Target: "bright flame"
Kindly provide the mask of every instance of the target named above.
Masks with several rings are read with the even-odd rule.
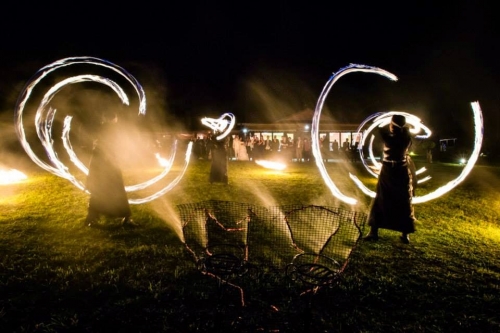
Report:
[[[262,160],[256,160],[255,163],[265,168],[270,169],[281,171],[285,169],[287,166],[286,164],[278,162]]]
[[[27,176],[25,174],[18,170],[12,169],[8,170],[0,170],[0,185],[4,185],[16,183],[21,181],[27,179]]]
[[[159,153],[156,153],[155,156],[157,159],[160,165],[160,166],[165,167],[169,167],[169,169],[172,165],[172,161],[170,161],[162,157],[161,156]]]

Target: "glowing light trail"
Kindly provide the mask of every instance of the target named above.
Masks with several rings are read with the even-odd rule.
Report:
[[[355,135],[357,137],[361,137],[361,140],[359,144],[359,149],[360,159],[367,171],[375,177],[378,178],[378,172],[373,171],[375,170],[379,171],[382,165],[377,161],[373,153],[373,143],[375,136],[373,135],[370,136],[370,143],[368,146],[369,160],[372,164],[372,166],[368,166],[363,154],[363,149],[365,146],[366,139],[375,128],[380,127],[388,126],[394,114],[405,116],[406,121],[410,126],[410,132],[414,134],[416,138],[421,139],[429,138],[432,134],[429,128],[422,124],[420,118],[405,112],[392,111],[388,112],[382,112],[371,115],[360,124]],[[373,122],[367,129],[363,131],[364,126],[371,120],[373,120]],[[421,174],[425,169],[417,170],[417,175]],[[416,134],[422,132],[423,130],[424,134]]]
[[[217,140],[221,140],[230,134],[235,125],[235,116],[231,113],[225,113],[217,119],[205,117],[201,119],[202,124],[212,129],[216,133],[222,133],[216,137]]]
[[[311,131],[312,141],[312,149],[316,164],[326,184],[334,196],[347,203],[353,205],[357,203],[357,200],[342,193],[336,186],[327,172],[321,154],[319,142],[319,126],[322,108],[329,92],[334,83],[341,77],[346,74],[354,72],[365,72],[379,74],[397,82],[397,77],[390,73],[379,68],[364,65],[350,64],[332,75],[326,84],[318,100],[313,118]],[[411,200],[415,204],[422,203],[436,198],[448,192],[462,182],[471,171],[479,156],[482,144],[484,130],[482,112],[478,101],[471,103],[473,113],[475,134],[474,149],[470,157],[459,176],[445,185],[432,192],[422,196],[416,196]],[[356,135],[362,134],[361,148],[365,145],[365,141],[371,131],[377,127],[387,126],[393,114],[403,114],[406,118],[407,122],[413,127],[411,131],[416,138],[423,139],[430,137],[431,131],[421,123],[419,118],[404,112],[390,111],[392,112],[378,113],[367,118],[358,128]],[[374,166],[367,166],[363,157],[363,149],[358,150],[364,165],[368,172],[378,178],[378,174],[374,170],[379,170],[381,166],[374,157],[372,148],[374,138],[373,134],[370,138],[369,151],[369,158]],[[368,189],[354,174],[349,174],[350,177],[363,193],[373,198],[375,197],[375,192]],[[372,119],[376,119],[363,134],[361,129]],[[431,178],[429,176],[417,181],[421,183]],[[423,168],[417,171],[418,175],[427,170]],[[415,134],[419,132],[424,131],[425,134]]]
[[[343,194],[337,187],[328,174],[321,155],[319,139],[319,126],[322,109],[325,101],[331,88],[340,77],[353,72],[361,72],[372,73],[384,76],[393,81],[397,81],[397,77],[391,73],[382,69],[365,65],[351,64],[350,65],[340,69],[339,71],[333,74],[327,82],[321,93],[317,103],[313,117],[311,131],[313,156],[315,157],[315,161],[324,181],[334,196],[347,203],[353,205],[357,203],[356,199]]]
[[[99,76],[91,75],[81,75],[68,78],[58,83],[52,87],[45,94],[37,110],[35,118],[36,130],[39,138],[46,151],[49,158],[54,166],[49,165],[41,160],[34,154],[25,138],[22,140],[23,146],[32,160],[44,169],[70,181],[81,190],[85,190],[85,185],[79,181],[69,172],[67,167],[59,160],[53,146],[53,140],[51,135],[53,120],[57,111],[48,106],[54,96],[66,85],[90,81],[100,83],[109,87],[117,93],[123,104],[129,105],[129,99],[124,92],[115,82]],[[69,123],[65,121],[67,127],[66,134],[69,134]],[[46,117],[44,119],[44,111],[49,107]],[[77,163],[77,167],[81,167],[81,163]],[[25,130],[21,127],[19,132]],[[72,161],[76,160],[73,157]]]
[[[49,104],[55,95],[66,85],[89,81],[100,83],[109,87],[118,95],[123,104],[129,105],[128,97],[120,86],[113,81],[104,77],[96,75],[79,75],[68,78],[57,83],[45,93],[35,115],[35,124],[37,135],[46,151],[52,165],[48,164],[40,159],[33,151],[27,140],[23,124],[23,114],[25,106],[35,87],[42,79],[55,70],[68,66],[78,64],[87,64],[101,66],[116,72],[123,77],[132,85],[138,96],[139,102],[139,114],[145,115],[146,111],[146,100],[143,88],[133,76],[122,68],[105,60],[91,57],[71,57],[54,62],[40,69],[26,84],[17,102],[15,112],[15,129],[21,144],[31,159],[42,168],[73,183],[78,188],[88,193],[83,183],[70,173],[68,168],[60,161],[53,147],[52,126],[56,112]],[[72,117],[65,116],[62,138],[64,147],[72,162],[79,170],[88,176],[88,169],[75,154],[69,139]],[[162,172],[157,176],[142,183],[125,187],[127,192],[141,190],[155,183],[166,176],[172,166],[177,146],[177,141],[175,141],[173,151]],[[169,184],[155,193],[143,199],[129,199],[130,204],[143,203],[154,199],[167,192],[175,186],[186,171],[190,159],[186,159],[180,174]],[[185,156],[190,156],[192,147],[190,143]]]
[[[129,199],[130,204],[140,204],[148,202],[153,200],[163,195],[168,192],[176,186],[183,177],[188,167],[191,156],[193,142],[190,142],[187,148],[183,167],[179,175],[168,185],[162,189],[155,193],[147,197],[140,199]]]
[[[481,150],[484,132],[484,128],[482,112],[478,101],[471,103],[473,113],[475,134],[474,144],[474,148],[469,159],[463,169],[459,176],[455,179],[449,182],[445,185],[439,188],[433,192],[423,196],[413,198],[413,203],[417,204],[421,203],[437,198],[442,195],[448,192],[454,188],[466,178],[473,168],[480,154]]]
[[[425,202],[437,198],[450,191],[465,179],[470,172],[477,161],[479,156],[482,144],[484,127],[483,126],[483,120],[481,108],[478,102],[471,103],[473,113],[475,133],[474,149],[469,159],[458,177],[432,192],[422,196],[416,196],[412,198],[412,203],[416,204]],[[354,175],[350,173],[349,176],[360,189],[367,195],[373,198],[375,197],[376,193],[368,188]],[[387,120],[382,122],[376,122],[381,124],[380,126],[387,125]],[[396,112],[389,112],[386,116],[391,117]],[[420,183],[431,178],[427,177],[417,182]],[[423,170],[419,170],[416,174],[420,174]]]

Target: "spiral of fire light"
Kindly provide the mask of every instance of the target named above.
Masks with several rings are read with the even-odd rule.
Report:
[[[15,111],[15,129],[20,142],[29,157],[40,167],[58,176],[68,180],[78,188],[88,193],[85,185],[72,174],[69,169],[58,157],[54,149],[52,135],[52,124],[57,111],[49,106],[52,99],[66,85],[90,81],[105,85],[112,89],[119,97],[123,104],[129,105],[128,97],[120,86],[113,81],[101,76],[88,74],[69,77],[57,83],[46,92],[36,111],[35,126],[37,134],[47,154],[52,165],[45,162],[35,154],[27,140],[23,123],[23,113],[26,105],[36,85],[49,74],[61,68],[77,64],[87,64],[107,68],[119,74],[129,82],[137,93],[139,102],[139,114],[145,115],[146,111],[146,98],[143,88],[135,78],[123,68],[106,60],[93,57],[71,57],[59,60],[45,66],[36,72],[26,84],[17,101]],[[139,199],[129,199],[130,204],[138,204],[147,202],[155,199],[172,189],[182,178],[188,166],[191,152],[192,144],[190,143],[187,149],[183,169],[177,177],[164,187],[153,194]],[[87,176],[88,168],[82,163],[73,150],[69,138],[72,116],[65,116],[62,137],[64,147],[72,163]],[[155,183],[166,175],[170,171],[177,148],[177,142],[174,142],[173,151],[163,170],[158,176],[139,184],[126,186],[126,192],[141,190]]]
[[[327,171],[324,164],[320,149],[319,136],[319,126],[322,109],[329,92],[336,81],[341,77],[346,74],[354,72],[363,72],[379,74],[397,82],[397,77],[391,73],[379,68],[364,65],[354,64],[350,64],[332,75],[325,85],[316,105],[315,112],[313,118],[311,131],[312,141],[312,149],[316,164],[324,181],[334,196],[346,203],[354,205],[359,201],[357,199],[346,195],[341,192],[332,180]],[[415,204],[422,203],[437,198],[450,191],[465,179],[471,171],[478,159],[481,149],[484,129],[482,112],[478,101],[471,103],[473,115],[475,135],[474,144],[474,148],[466,164],[458,177],[432,192],[422,196],[416,196],[411,200]],[[365,146],[365,141],[371,131],[376,127],[387,126],[393,114],[402,114],[413,127],[413,133],[419,133],[422,129],[426,134],[415,137],[425,138],[429,137],[431,133],[429,129],[420,123],[420,119],[406,112],[401,112],[393,111],[391,112],[374,114],[363,121],[358,128],[357,134],[360,134],[362,138],[361,146]],[[373,198],[375,197],[376,193],[367,188],[355,175],[349,173],[350,177],[363,193]],[[373,164],[375,168],[381,168],[373,155],[372,149],[373,137],[371,135],[369,149],[369,159]],[[366,164],[362,153],[363,149],[359,149],[360,156],[366,168],[372,175],[377,176]],[[374,118],[373,124],[365,131],[361,132],[365,125]],[[425,169],[417,170],[417,174],[422,173]],[[428,177],[419,181],[427,181]]]

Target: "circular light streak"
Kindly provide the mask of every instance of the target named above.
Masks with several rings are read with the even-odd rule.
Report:
[[[418,139],[425,139],[430,137],[432,133],[428,127],[422,124],[420,118],[405,112],[392,111],[388,112],[382,112],[371,115],[360,124],[354,137],[360,137],[358,153],[360,154],[360,159],[367,171],[375,177],[378,177],[378,172],[374,172],[373,170],[380,170],[382,164],[378,162],[373,154],[373,143],[375,136],[370,134],[375,128],[388,126],[391,120],[392,116],[397,114],[405,117],[407,124],[411,125],[410,132]],[[369,160],[372,164],[372,166],[368,166],[363,154],[363,149],[366,145],[366,138],[370,137],[370,142],[368,146]],[[365,130],[364,129],[365,125],[371,120],[373,120],[372,124]],[[417,175],[423,172],[425,168],[417,171]],[[425,133],[423,134],[416,134],[422,131]]]
[[[393,81],[397,81],[397,77],[391,73],[379,68],[364,65],[350,64],[350,65],[340,69],[339,71],[333,74],[327,82],[321,93],[316,106],[313,118],[311,130],[312,144],[312,149],[316,164],[326,184],[334,196],[347,203],[353,205],[357,203],[357,200],[342,193],[334,183],[326,170],[320,150],[319,135],[319,126],[322,108],[329,92],[332,87],[338,79],[346,74],[354,72],[365,72],[378,74],[386,77]]]
[[[321,154],[319,142],[319,125],[322,108],[329,92],[334,83],[341,77],[346,74],[354,72],[364,72],[378,74],[397,82],[397,77],[389,72],[379,68],[364,65],[350,64],[332,75],[326,84],[319,98],[316,106],[311,129],[312,143],[312,149],[316,164],[324,181],[334,196],[346,203],[353,205],[357,203],[357,199],[346,195],[341,192],[334,183],[326,170]],[[450,191],[465,179],[470,172],[477,161],[481,149],[484,129],[482,112],[478,101],[471,103],[473,115],[475,135],[474,142],[474,148],[472,153],[459,176],[455,179],[440,187],[434,191],[422,196],[416,196],[412,198],[412,203],[416,204],[425,202],[436,198]],[[358,128],[357,134],[362,134],[361,146],[365,146],[365,141],[371,131],[376,127],[387,126],[393,114],[403,114],[406,118],[413,128],[411,132],[418,138],[427,138],[431,135],[431,131],[426,127],[420,123],[420,119],[408,113],[404,112],[391,111],[386,113],[377,113],[367,118]],[[361,190],[365,194],[373,198],[375,197],[376,193],[368,188],[354,175],[349,173],[350,177]],[[374,169],[380,168],[380,164],[376,160],[372,152],[372,148],[374,136],[371,136],[369,146],[369,159],[372,163]],[[359,152],[365,168],[373,175],[377,177],[377,173],[372,170],[366,164],[363,157],[362,148]],[[363,134],[361,130],[372,119],[375,119],[372,125]],[[418,170],[417,174],[421,174],[426,168]],[[419,181],[420,183],[431,178],[427,177]],[[415,133],[419,133],[423,130],[425,134],[421,135]]]
[[[88,193],[86,186],[72,174],[64,163],[60,161],[54,149],[52,135],[52,125],[57,111],[50,106],[51,100],[62,88],[70,84],[93,81],[102,84],[112,89],[118,96],[123,104],[129,105],[128,97],[121,87],[115,82],[102,76],[86,74],[69,77],[55,84],[45,93],[36,111],[35,120],[35,126],[38,137],[47,154],[51,164],[46,163],[35,154],[27,140],[23,122],[23,115],[25,107],[36,85],[49,74],[61,68],[78,64],[85,64],[103,67],[116,72],[131,84],[138,96],[139,104],[139,115],[144,115],[146,111],[146,98],[143,88],[135,78],[123,68],[103,59],[91,57],[72,57],[59,60],[45,66],[36,72],[27,83],[23,89],[17,101],[15,111],[15,129],[20,142],[29,157],[40,167],[58,176],[68,180],[80,189]],[[69,138],[72,116],[65,116],[62,137],[63,145],[71,160],[77,168],[87,175],[89,170],[79,159],[72,148]],[[192,147],[191,142],[187,149],[185,162],[180,174],[167,185],[150,196],[137,199],[129,199],[129,204],[138,204],[147,202],[157,198],[172,189],[182,178],[187,168]],[[139,184],[128,186],[124,189],[128,192],[140,190],[153,184],[164,177],[170,170],[172,163],[168,163],[158,176]],[[172,162],[175,156],[177,145],[174,141],[174,149],[168,161]]]

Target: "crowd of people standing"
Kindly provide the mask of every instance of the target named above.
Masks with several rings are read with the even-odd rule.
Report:
[[[228,159],[240,161],[271,160],[276,160],[302,162],[309,162],[313,160],[312,143],[310,136],[297,136],[293,138],[287,135],[277,136],[263,135],[240,135],[237,134],[228,136]],[[336,139],[330,144],[325,136],[321,136],[319,141],[321,153],[325,162],[330,158],[350,159],[350,153],[353,148],[347,140],[340,146]],[[198,159],[210,160],[212,156],[213,143],[206,137],[198,137],[194,140],[193,155]]]

